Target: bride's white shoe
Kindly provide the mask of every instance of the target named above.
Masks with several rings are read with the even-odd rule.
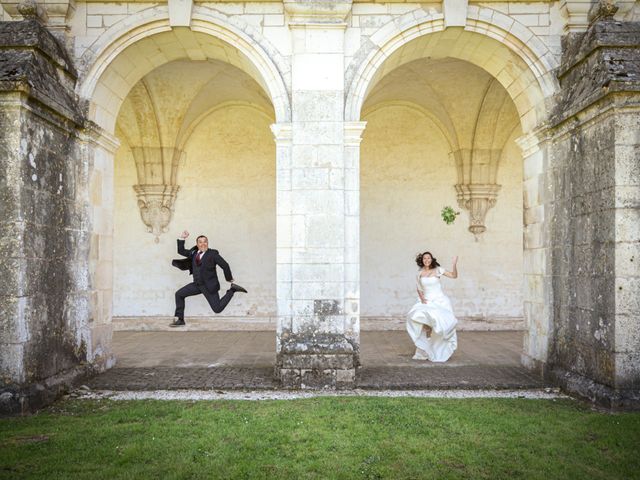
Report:
[[[416,348],[416,351],[413,357],[411,358],[414,360],[427,360],[429,359],[425,351],[419,348]]]

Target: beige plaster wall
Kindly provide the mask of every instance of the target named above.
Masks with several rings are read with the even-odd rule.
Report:
[[[512,134],[503,151],[497,182],[502,185],[496,206],[488,212],[486,219],[487,230],[477,242],[468,230],[468,213],[457,206],[455,189],[456,175],[454,162],[449,156],[449,146],[440,130],[421,111],[405,106],[388,106],[374,111],[364,119],[368,122],[363,138],[361,156],[361,311],[363,316],[403,316],[416,300],[415,275],[418,270],[413,258],[418,251],[430,250],[445,268],[450,269],[452,256],[459,255],[459,276],[458,280],[442,279],[445,292],[451,297],[456,315],[460,317],[519,317],[523,315],[522,302],[523,255],[522,251],[522,159]],[[462,212],[454,224],[447,226],[440,217],[440,211],[447,204]]]
[[[218,249],[231,266],[235,280],[249,290],[249,295],[237,295],[224,312],[224,316],[258,317],[275,315],[275,147],[269,126],[273,121],[252,107],[239,105],[225,107],[206,116],[195,129],[185,145],[185,159],[178,173],[179,190],[169,232],[160,236],[160,241],[156,244],[152,235],[146,231],[140,216],[133,187],[137,182],[134,160],[125,144],[116,155],[115,170],[114,299],[114,316],[172,316],[174,309],[174,291],[190,281],[190,277],[170,265],[171,259],[180,257],[176,254],[176,237],[185,228],[192,234],[186,245],[191,246],[198,234],[208,235],[210,247]],[[203,296],[187,298],[186,316],[214,316]],[[223,295],[228,285],[219,269]]]

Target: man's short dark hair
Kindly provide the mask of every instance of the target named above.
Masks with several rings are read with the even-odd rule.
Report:
[[[199,235],[196,239],[196,244],[200,238],[205,238],[207,241],[208,243],[208,238],[204,235]]]

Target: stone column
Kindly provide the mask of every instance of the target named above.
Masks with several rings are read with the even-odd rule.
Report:
[[[291,196],[291,146],[292,130],[290,124],[275,124],[271,126],[276,144],[276,275],[277,284],[276,288],[277,304],[276,355],[280,360],[282,349],[282,340],[283,334],[287,336],[292,329],[293,310],[292,305],[292,219]],[[280,377],[280,368],[276,367],[276,376]]]
[[[345,194],[345,249],[344,253],[345,269],[345,335],[354,348],[356,366],[360,366],[359,357],[360,333],[360,145],[366,122],[346,122],[344,130],[344,160],[345,168],[344,172]]]
[[[549,212],[553,204],[553,191],[548,185],[550,165],[548,139],[543,132],[532,132],[518,139],[518,143],[521,148],[524,166],[523,191],[524,204],[523,211],[524,234],[523,239],[524,306],[525,330],[522,362],[526,367],[543,375],[548,358],[553,329],[553,295],[551,271],[550,266],[552,253],[549,220]]]
[[[553,193],[553,204],[548,219],[553,247],[551,270],[553,285],[554,322],[547,369],[555,381],[570,391],[612,408],[638,408],[640,404],[640,277],[637,261],[640,256],[640,132],[640,70],[637,60],[640,56],[640,24],[612,20],[614,10],[606,8],[593,16],[596,20],[585,33],[570,34],[563,40],[563,61],[559,73],[561,88],[554,114],[551,119],[553,149],[552,164],[547,182]]]
[[[87,180],[78,194],[85,197],[88,205],[87,218],[87,225],[91,227],[85,240],[88,244],[77,246],[88,254],[88,289],[90,301],[88,307],[89,322],[86,326],[87,336],[90,340],[87,353],[88,357],[91,361],[101,360],[100,369],[110,368],[116,363],[111,351],[112,336],[113,272],[114,194],[114,159],[119,143],[115,137],[100,129],[96,125],[92,125],[81,135],[81,150],[80,155],[87,167]]]
[[[290,193],[278,190],[278,216],[284,215],[283,209],[290,208],[291,324],[279,328],[277,368],[283,386],[309,388],[340,387],[351,386],[354,381],[359,347],[355,342],[353,319],[358,309],[351,316],[347,312],[354,304],[346,299],[347,279],[357,278],[357,274],[346,271],[358,265],[345,262],[348,236],[354,230],[348,224],[345,199],[344,106],[344,17],[350,9],[350,2],[316,2],[295,1],[284,3],[293,43],[292,64],[292,136],[290,177],[279,172],[290,184]],[[353,170],[348,176],[353,183]]]

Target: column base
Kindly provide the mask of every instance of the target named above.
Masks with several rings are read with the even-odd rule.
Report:
[[[93,376],[106,370],[115,364],[115,359],[110,356],[100,359],[97,363],[80,365],[59,373],[43,380],[24,385],[6,385],[0,386],[0,416],[9,415],[25,415],[51,404],[64,394],[69,392],[75,387]]]
[[[614,411],[633,411],[640,410],[640,390],[626,389],[618,389],[596,382],[589,378],[559,366],[554,366],[523,354],[520,360],[523,366],[534,373],[541,376],[544,380],[557,386],[566,394],[588,401],[600,407]]]
[[[313,390],[322,389],[349,389],[354,388],[356,372],[355,368],[347,369],[324,369],[318,368],[310,369],[296,368],[290,369],[282,368],[278,368],[276,374],[278,376],[282,388],[295,389],[309,389]]]
[[[589,378],[567,370],[561,367],[555,367],[548,370],[547,376],[551,382],[558,386],[568,394],[582,398],[591,402],[598,406],[614,411],[636,411],[640,410],[640,390],[636,389],[616,389],[609,386],[596,382]]]
[[[309,339],[290,334],[281,338],[281,349],[277,356],[276,367],[276,375],[283,388],[302,389],[348,389],[355,387],[356,368],[359,364],[358,351],[343,335],[335,334],[316,334]]]

